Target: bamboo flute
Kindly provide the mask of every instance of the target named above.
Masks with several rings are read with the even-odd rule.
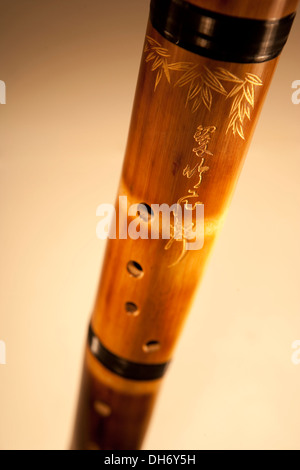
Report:
[[[79,403],[72,445],[74,449],[132,450],[140,448],[164,374],[171,360],[197,286],[203,274],[206,263],[230,202],[246,153],[281,51],[288,37],[297,5],[296,0],[188,0],[152,0],[123,169],[116,204],[116,224],[111,229],[118,235],[108,240],[101,278],[89,329]],[[159,227],[159,236],[150,238],[151,226],[161,220],[153,206],[162,204],[177,205],[170,220],[170,238],[162,237],[164,227]],[[191,240],[191,228],[197,229],[197,215],[204,206],[204,222],[200,229],[202,243],[195,248]],[[189,209],[192,220],[189,229],[179,224],[179,209]],[[130,225],[142,236],[135,239],[126,234]],[[128,213],[128,206],[135,206],[135,212]]]

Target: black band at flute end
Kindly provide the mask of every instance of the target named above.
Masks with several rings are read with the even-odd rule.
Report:
[[[160,34],[170,41],[187,50],[212,59],[229,62],[244,63],[257,63],[271,60],[280,54],[286,42],[296,13],[289,15],[281,19],[273,20],[260,20],[236,17],[212,12],[198,7],[183,0],[151,0],[150,18],[153,26]]]
[[[159,379],[163,376],[169,364],[170,363],[156,364],[144,364],[132,362],[118,356],[114,354],[105,348],[99,339],[94,333],[92,328],[90,325],[88,335],[88,341],[89,347],[92,353],[97,360],[110,371],[124,378],[139,381],[147,381]]]

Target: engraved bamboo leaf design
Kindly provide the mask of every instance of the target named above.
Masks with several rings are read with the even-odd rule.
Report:
[[[230,119],[227,127],[226,134],[231,128],[234,135],[238,134],[243,139],[245,139],[243,127],[245,118],[246,116],[249,121],[251,117],[251,108],[254,109],[254,99],[255,97],[254,86],[262,86],[262,80],[257,76],[247,72],[243,80],[237,77],[225,69],[219,68],[216,72],[217,77],[221,80],[235,83],[235,85],[227,95],[227,99],[232,97],[233,99],[229,116]]]
[[[151,71],[157,71],[154,90],[155,88],[155,91],[163,76],[165,76],[168,82],[171,83],[170,70],[175,71],[181,71],[185,70],[188,64],[183,62],[175,63],[169,63],[168,60],[171,56],[166,48],[163,48],[159,42],[148,36],[146,38],[146,43],[144,51],[145,53],[148,52],[146,58],[146,62],[152,62]]]
[[[257,75],[250,73],[246,73],[243,80],[224,68],[220,67],[213,71],[204,66],[188,62],[181,62],[169,63],[171,56],[168,49],[162,47],[160,43],[147,35],[146,39],[145,54],[147,51],[146,62],[152,62],[151,69],[156,75],[154,90],[156,90],[163,76],[171,83],[171,71],[183,72],[174,85],[182,88],[187,87],[186,106],[190,105],[193,113],[197,111],[202,104],[210,111],[212,106],[214,93],[222,94],[227,99],[232,99],[231,108],[229,114],[229,122],[226,130],[226,134],[231,129],[233,134],[245,139],[243,126],[246,117],[249,121],[251,117],[251,111],[254,107],[255,95],[255,87],[263,85],[262,81]],[[226,90],[222,82],[232,85],[231,90]]]
[[[184,74],[179,78],[175,84],[175,86],[184,87],[189,85],[186,101],[186,105],[191,101],[192,112],[196,112],[202,103],[210,112],[212,104],[213,96],[212,92],[214,91],[226,96],[226,91],[221,83],[215,75],[206,67],[200,67],[198,64],[194,65],[192,64],[187,66]]]

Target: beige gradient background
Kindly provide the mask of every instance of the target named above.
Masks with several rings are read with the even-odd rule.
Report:
[[[7,84],[7,104],[0,107],[0,261],[0,339],[6,342],[7,366],[0,366],[0,449],[68,449],[76,404],[87,324],[93,303],[105,244],[96,238],[96,208],[101,203],[114,201],[121,169],[148,13],[148,0],[115,1],[91,0],[0,0],[0,78]],[[300,237],[299,206],[300,105],[293,105],[291,83],[300,77],[300,14],[277,70],[223,230],[198,293],[173,363],[162,390],[145,443],[147,449],[221,449],[242,448],[299,449],[299,421],[300,367],[292,364],[292,341],[300,339],[299,296]]]

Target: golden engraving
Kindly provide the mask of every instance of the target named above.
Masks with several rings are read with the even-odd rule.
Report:
[[[148,36],[146,36],[147,41],[144,49],[144,53],[149,52],[146,58],[146,62],[154,61],[151,68],[152,71],[158,70],[157,72],[154,89],[156,90],[157,87],[160,82],[163,75],[164,74],[168,82],[171,84],[170,71],[179,71],[186,70],[186,67],[191,64],[182,62],[174,63],[169,63],[167,59],[171,57],[167,49],[162,47],[160,43]]]
[[[245,139],[243,129],[243,123],[246,116],[250,121],[250,112],[251,108],[254,108],[254,86],[262,86],[262,81],[258,76],[246,72],[244,80],[240,79],[225,69],[219,67],[215,76],[224,81],[235,83],[235,84],[231,90],[227,95],[226,99],[234,97],[229,115],[230,119],[226,132],[231,128],[234,135],[238,134],[243,139]]]
[[[231,129],[233,134],[245,139],[243,126],[245,118],[250,119],[251,108],[254,108],[255,95],[254,91],[256,86],[262,86],[263,82],[257,75],[250,73],[246,73],[243,79],[236,76],[224,68],[219,67],[212,71],[205,66],[188,62],[183,62],[169,63],[170,55],[168,49],[162,47],[160,43],[147,35],[144,52],[148,52],[146,58],[146,62],[152,62],[151,71],[157,71],[154,89],[155,91],[164,74],[169,84],[171,84],[171,78],[170,71],[183,72],[182,76],[174,83],[174,86],[183,87],[189,86],[186,99],[186,106],[190,103],[192,112],[196,112],[202,104],[210,111],[213,103],[213,93],[217,93],[223,96],[227,99],[231,98],[233,99],[229,115],[229,122],[227,127],[226,134]],[[232,84],[232,88],[227,91],[221,82]]]
[[[194,188],[188,190],[188,194],[182,197],[177,201],[177,205],[181,205],[186,206],[191,203],[191,199],[200,198],[198,190],[202,182],[203,174],[210,170],[208,166],[204,166],[206,155],[214,155],[207,149],[213,134],[216,130],[216,126],[209,126],[203,127],[201,124],[194,135],[194,138],[198,146],[192,149],[197,158],[201,158],[200,164],[198,163],[191,169],[189,165],[186,166],[183,171],[183,175],[190,179],[198,172],[197,179],[193,187]],[[175,241],[182,243],[182,248],[179,257],[168,267],[172,267],[176,265],[183,259],[187,252],[186,247],[187,240],[191,239],[194,232],[194,223],[183,227],[181,223],[182,218],[178,211],[174,211],[174,224],[171,225],[171,231],[172,231],[170,239],[165,246],[165,250],[169,250]],[[203,204],[199,201],[195,201],[189,210],[194,210],[198,204]]]
[[[202,102],[210,112],[213,98],[212,92],[214,91],[223,95],[227,95],[226,91],[221,83],[208,68],[204,66],[202,67],[197,64],[195,65],[191,64],[191,65],[182,76],[175,84],[175,86],[183,87],[189,84],[189,88],[186,100],[186,105],[190,102],[192,102],[192,112],[195,112],[200,106]]]

